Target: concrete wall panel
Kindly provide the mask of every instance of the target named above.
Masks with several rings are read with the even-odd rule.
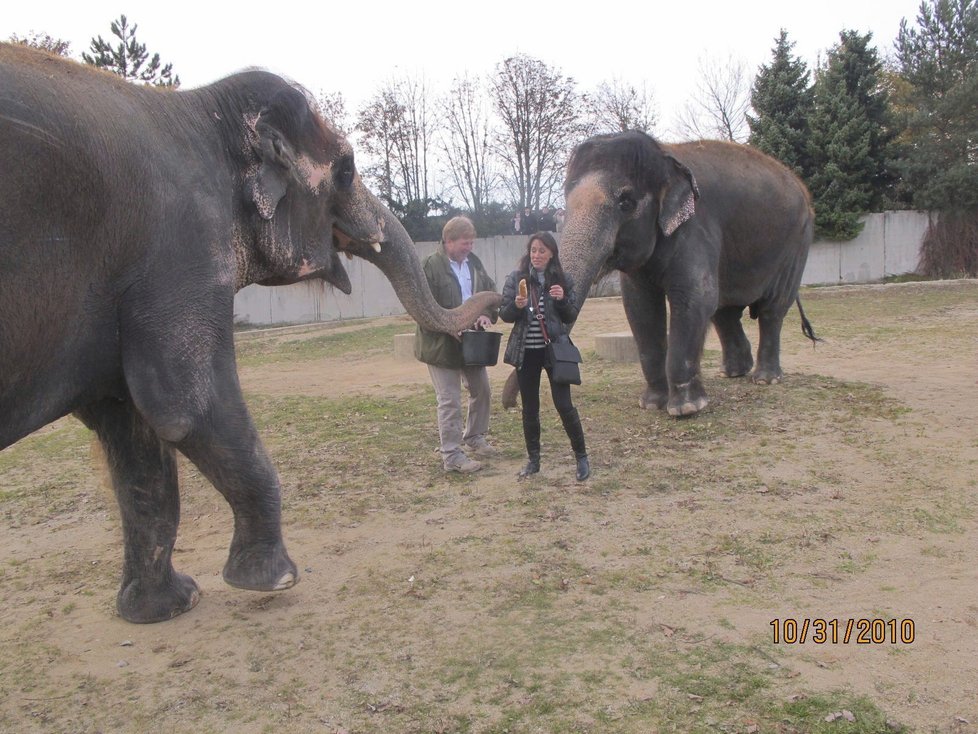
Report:
[[[929,218],[925,213],[913,211],[892,211],[885,214],[884,261],[884,276],[899,275],[917,271],[920,257],[920,248],[928,226]]]
[[[235,322],[262,325],[315,322],[402,314],[404,311],[390,284],[379,269],[363,260],[342,260],[351,280],[353,294],[347,296],[324,284],[312,281],[289,286],[269,288],[254,285],[244,288],[236,295],[234,306]],[[927,227],[928,215],[924,212],[901,211],[866,215],[864,228],[858,237],[848,242],[815,242],[811,249],[802,282],[806,285],[872,282],[887,276],[915,272],[918,263],[920,245]],[[477,239],[474,249],[501,292],[507,274],[514,269],[525,252],[527,238],[523,235]],[[617,295],[621,292],[617,278],[608,278],[592,290],[592,295]],[[441,246],[438,242],[416,244],[420,260]]]
[[[870,215],[862,218],[864,226],[859,235],[851,240],[840,244],[841,259],[840,264],[840,278],[843,283],[864,283],[881,279],[884,275],[884,253],[885,215]]]

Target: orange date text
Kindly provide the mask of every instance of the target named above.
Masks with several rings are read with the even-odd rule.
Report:
[[[804,618],[789,618],[776,618],[770,622],[773,632],[773,644],[829,644],[892,645],[913,643],[915,638],[915,625],[913,619],[850,618],[846,619]]]

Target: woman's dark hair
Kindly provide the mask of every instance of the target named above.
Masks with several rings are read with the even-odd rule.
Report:
[[[553,285],[560,285],[566,288],[566,278],[559,259],[557,242],[552,233],[544,231],[540,231],[531,235],[527,242],[526,251],[517,268],[522,272],[532,276],[532,264],[530,258],[530,249],[534,241],[539,241],[552,253],[552,257],[546,266],[544,287],[546,291]]]

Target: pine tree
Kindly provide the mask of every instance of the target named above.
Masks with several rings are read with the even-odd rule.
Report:
[[[138,43],[135,36],[137,28],[136,23],[129,27],[127,18],[123,13],[117,21],[112,21],[110,28],[113,35],[120,40],[114,48],[100,36],[91,40],[91,55],[83,52],[82,57],[86,63],[108,70],[126,79],[164,87],[179,87],[179,76],[173,76],[171,63],[161,67],[160,57],[158,53],[150,57],[145,44]]]
[[[761,67],[751,90],[751,104],[756,116],[747,115],[750,130],[749,143],[781,161],[802,177],[806,177],[811,169],[808,146],[808,119],[813,109],[813,92],[809,80],[809,72],[804,60],[790,56],[795,43],[788,41],[787,32],[782,29],[774,47],[770,64]]]
[[[978,208],[978,7],[975,0],[923,0],[915,28],[911,28],[904,19],[895,45],[897,72],[902,82],[899,104],[906,116],[906,128],[900,139],[903,149],[898,165],[911,191],[914,207],[932,210],[962,210]]]
[[[861,35],[854,31],[842,31],[839,44],[830,50],[825,64],[816,74],[814,111],[809,121],[810,131],[809,143],[812,169],[807,181],[815,201],[816,230],[820,235],[833,238],[852,238],[859,230],[858,215],[872,210],[882,204],[889,181],[886,160],[891,134],[888,128],[888,97],[882,82],[882,66],[875,48],[869,46],[873,34]]]

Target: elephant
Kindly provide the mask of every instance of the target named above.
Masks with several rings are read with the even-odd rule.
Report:
[[[201,595],[194,579],[175,570],[171,561],[180,514],[175,451],[189,459],[225,498],[233,511],[234,529],[223,577],[233,587],[263,591],[282,590],[298,582],[297,568],[286,551],[281,528],[281,485],[246,407],[237,374],[233,336],[234,292],[247,284],[283,284],[318,278],[349,294],[352,286],[338,255],[359,256],[383,270],[409,314],[427,329],[456,334],[500,302],[496,294],[482,294],[452,312],[439,308],[429,290],[412,241],[398,221],[362,183],[347,139],[316,112],[307,93],[294,83],[262,70],[243,71],[196,90],[176,91],[136,85],[103,71],[19,45],[0,44],[0,395],[0,450],[59,417],[72,413],[94,432],[104,451],[121,516],[124,553],[117,609],[123,619],[142,624],[169,619],[194,607]]]
[[[613,269],[620,270],[623,307],[637,345],[646,386],[639,403],[642,408],[666,408],[671,416],[695,415],[709,404],[701,379],[700,363],[709,322],[715,326],[722,348],[722,373],[730,378],[750,374],[754,383],[778,383],[783,377],[780,361],[780,335],[783,319],[793,303],[798,304],[804,336],[818,340],[803,310],[798,292],[813,234],[814,216],[809,193],[799,178],[779,162],[751,147],[730,142],[702,141],[664,146],[642,131],[594,136],[575,147],[568,164],[565,184],[566,212],[559,253],[566,273],[577,282],[584,297],[597,277]],[[740,319],[745,308],[760,323],[756,366]]]

